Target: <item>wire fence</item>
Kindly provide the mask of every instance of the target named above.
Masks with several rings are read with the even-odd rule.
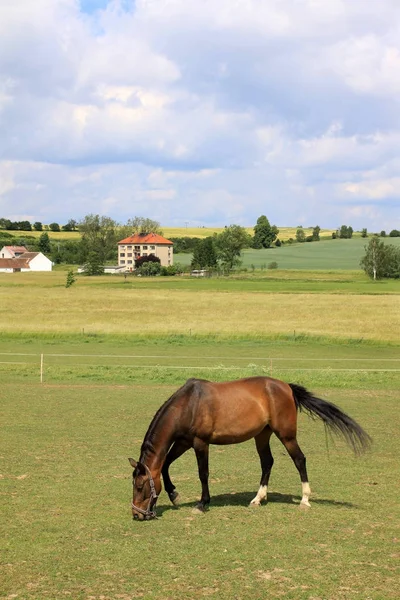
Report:
[[[263,373],[272,376],[276,373],[294,371],[299,372],[340,373],[400,373],[400,358],[363,357],[355,358],[310,357],[256,356],[220,356],[182,355],[170,356],[166,354],[85,354],[59,353],[18,353],[2,352],[0,356],[0,363],[3,374],[13,368],[20,373],[24,370],[36,381],[43,383],[48,379],[65,377],[70,380],[75,373],[83,377],[95,376],[96,369],[106,369],[111,378],[113,372],[130,370],[157,371],[157,373],[176,371],[189,372],[234,372],[246,374],[256,372],[258,368]]]

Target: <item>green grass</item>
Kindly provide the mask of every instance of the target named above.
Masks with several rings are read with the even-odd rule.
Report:
[[[43,381],[48,384],[64,383],[85,385],[118,383],[122,385],[165,383],[179,385],[190,376],[222,381],[246,376],[263,374],[285,379],[290,375],[298,382],[308,386],[328,385],[333,388],[366,389],[371,387],[397,389],[400,385],[400,346],[374,343],[337,341],[310,338],[306,336],[267,338],[232,338],[216,336],[156,336],[152,337],[72,336],[57,337],[41,336],[11,336],[4,337],[0,343],[0,375],[3,382],[16,382],[37,383],[40,379],[41,354],[43,354]]]
[[[80,278],[72,288],[65,289],[65,271],[41,274],[3,274],[0,278],[0,374],[1,384],[0,489],[0,597],[30,600],[133,600],[189,600],[212,597],[222,600],[248,600],[284,597],[293,600],[339,599],[388,600],[397,598],[395,572],[398,562],[398,510],[396,437],[399,429],[400,348],[397,330],[399,282],[371,282],[359,272],[265,272],[257,277],[204,280],[186,278],[122,279],[116,277]],[[300,482],[294,466],[277,440],[272,444],[275,459],[269,504],[253,510],[247,506],[258,487],[260,472],[254,443],[211,448],[210,469],[211,508],[205,516],[191,512],[201,492],[193,453],[186,453],[170,470],[183,500],[180,510],[173,509],[163,492],[158,503],[159,520],[147,523],[133,523],[130,510],[132,487],[128,456],[138,457],[143,436],[156,409],[190,376],[221,380],[263,373],[305,385],[319,395],[338,404],[365,427],[375,441],[371,453],[356,460],[341,441],[327,443],[322,425],[299,415],[299,441],[306,455],[313,494],[311,511],[299,511]],[[40,384],[40,354],[44,355],[44,382]]]
[[[399,427],[398,394],[395,390],[340,390],[323,387],[314,390],[355,416],[375,439],[372,451],[366,457],[355,459],[341,441],[327,447],[322,426],[301,415],[299,421],[299,441],[307,457],[312,491],[312,508],[306,512],[298,510],[300,487],[297,472],[277,439],[273,444],[275,463],[271,479],[270,502],[256,510],[246,507],[258,487],[260,472],[253,441],[235,446],[211,447],[210,468],[211,509],[203,516],[191,512],[200,490],[193,453],[187,453],[170,470],[183,500],[180,510],[173,509],[163,492],[158,503],[159,520],[148,523],[133,523],[129,508],[132,490],[128,456],[138,457],[140,444],[153,413],[177,386],[161,385],[120,386],[117,379],[112,386],[25,385],[13,383],[2,386],[1,420],[3,429],[0,443],[2,512],[0,537],[2,576],[0,586],[0,597],[49,600],[69,597],[76,599],[190,599],[212,597],[224,600],[284,597],[295,600],[315,598],[369,598],[376,600],[396,598],[398,498],[395,482],[397,455],[394,441]]]
[[[365,246],[370,238],[355,237],[349,240],[343,239],[328,239],[310,243],[286,244],[282,246],[259,250],[247,249],[242,252],[242,266],[249,269],[254,265],[255,269],[266,269],[269,263],[277,261],[279,269],[308,270],[360,270],[360,261],[365,252]],[[192,254],[174,254],[174,261],[186,265],[190,264]],[[387,238],[380,238],[387,243],[400,247],[400,238]]]

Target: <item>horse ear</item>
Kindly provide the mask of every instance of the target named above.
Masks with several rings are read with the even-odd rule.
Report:
[[[137,467],[138,463],[132,458],[128,458],[129,462],[134,469]]]
[[[139,462],[137,462],[136,467],[138,474],[143,475],[145,475],[146,474],[146,470],[143,464]]]

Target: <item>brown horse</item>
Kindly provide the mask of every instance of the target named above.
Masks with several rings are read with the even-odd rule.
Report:
[[[300,475],[302,486],[302,505],[309,506],[310,487],[308,481],[305,457],[296,440],[298,410],[304,410],[312,416],[319,417],[332,432],[341,434],[357,453],[367,448],[371,441],[367,433],[352,419],[333,404],[315,397],[303,387],[267,377],[252,377],[225,383],[215,383],[198,379],[190,379],[163,404],[153,418],[143,441],[139,462],[128,459],[133,468],[133,491],[132,512],[134,519],[147,520],[156,517],[155,506],[161,487],[161,474],[170,500],[176,505],[178,496],[169,476],[169,465],[190,448],[194,448],[198,464],[199,477],[202,485],[201,499],[197,507],[203,511],[210,502],[208,483],[208,462],[209,444],[235,444],[254,438],[260,459],[262,472],[259,490],[250,505],[259,505],[267,495],[267,488],[273,461],[270,446],[270,437],[274,433],[286,448]]]

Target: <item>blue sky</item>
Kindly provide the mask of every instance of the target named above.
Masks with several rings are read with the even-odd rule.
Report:
[[[217,0],[24,0],[2,0],[0,14],[0,216],[20,220],[64,223],[91,213],[106,214],[122,223],[136,215],[154,218],[166,226],[253,224],[261,213],[279,226],[314,225],[334,227],[346,224],[372,231],[400,227],[400,3],[396,0]]]

